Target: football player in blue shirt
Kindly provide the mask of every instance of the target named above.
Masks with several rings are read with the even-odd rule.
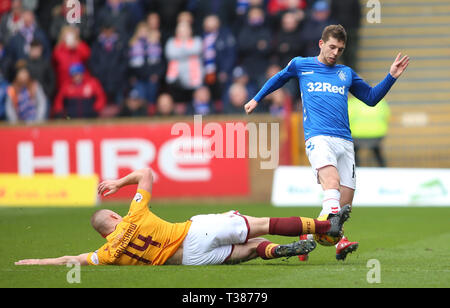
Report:
[[[303,122],[306,152],[314,172],[324,192],[322,210],[319,217],[325,217],[330,213],[337,213],[343,205],[352,204],[356,185],[355,176],[355,161],[354,150],[348,118],[348,91],[357,98],[370,106],[375,106],[387,93],[395,82],[407,68],[410,58],[399,53],[391,66],[388,74],[377,86],[371,87],[350,68],[336,63],[344,51],[347,37],[345,29],[340,25],[330,25],[325,28],[319,41],[320,53],[317,57],[296,57],[281,71],[268,80],[254,98],[247,103],[244,108],[247,114],[251,113],[262,99],[267,95],[283,86],[290,78],[298,78],[303,106]],[[336,246],[336,260],[345,260],[348,253],[357,249],[358,243],[349,241],[344,236]],[[299,260],[308,260],[306,255]]]

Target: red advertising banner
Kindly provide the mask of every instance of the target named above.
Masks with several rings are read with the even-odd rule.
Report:
[[[183,123],[120,124],[28,127],[0,127],[0,136],[2,151],[0,162],[0,173],[17,173],[21,175],[29,175],[37,173],[52,173],[60,175],[72,174],[87,175],[97,174],[100,180],[119,178],[136,169],[147,167],[153,168],[155,180],[153,190],[153,197],[245,196],[249,194],[249,171],[245,125],[239,122],[233,123],[217,122],[213,126],[209,125],[205,135],[205,124]],[[115,195],[117,199],[132,198],[133,189],[127,189]]]

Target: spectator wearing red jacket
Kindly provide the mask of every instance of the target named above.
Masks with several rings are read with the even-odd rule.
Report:
[[[61,86],[71,79],[69,71],[72,64],[79,63],[85,65],[89,59],[91,54],[90,47],[85,42],[80,39],[78,28],[70,26],[64,26],[61,31],[59,39],[53,51],[52,60],[53,65],[56,74],[57,86]]]
[[[78,118],[93,118],[98,116],[106,104],[106,95],[100,83],[97,79],[86,72],[84,66],[79,63],[71,65],[70,70],[71,79],[62,86],[59,91],[54,102],[53,110],[53,114],[55,117]]]
[[[281,12],[290,11],[299,9],[303,10],[305,9],[307,4],[305,0],[269,0],[267,6],[268,14],[271,15],[275,15],[280,13]]]
[[[4,15],[2,14],[8,13],[10,11],[11,7],[11,0],[4,0],[0,2],[0,18]]]

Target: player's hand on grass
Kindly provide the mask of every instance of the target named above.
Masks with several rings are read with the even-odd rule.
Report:
[[[38,259],[26,259],[24,260],[20,260],[14,263],[16,265],[40,265],[40,260]]]
[[[116,193],[120,188],[119,181],[117,180],[105,180],[98,185],[98,194],[106,197],[107,196]]]
[[[247,114],[249,114],[257,107],[258,103],[258,102],[253,99],[247,103],[244,107]]]
[[[401,58],[402,55],[403,54],[399,53],[396,58],[394,62],[391,66],[390,71],[391,76],[397,79],[406,69],[409,63],[410,58],[406,55],[402,57]]]

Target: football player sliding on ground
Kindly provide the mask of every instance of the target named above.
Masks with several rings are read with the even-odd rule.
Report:
[[[127,215],[123,217],[111,210],[103,209],[96,211],[90,219],[93,227],[107,242],[96,251],[77,255],[43,259],[29,259],[17,261],[15,265],[62,265],[76,262],[82,265],[195,265],[228,264],[243,262],[259,257],[266,259],[296,256],[311,252],[317,246],[313,240],[300,240],[290,244],[279,245],[260,237],[269,234],[295,237],[304,234],[322,234],[330,236],[341,236],[343,224],[349,218],[350,206],[345,206],[338,213],[330,215],[323,221],[302,217],[276,218],[245,216],[236,211],[220,214],[198,215],[180,223],[170,223],[160,218],[148,209],[153,183],[152,170],[143,168],[117,180],[108,180],[99,184],[98,193],[105,196],[115,193],[124,186],[137,184],[137,191],[132,201]]]
[[[356,185],[354,148],[348,118],[348,96],[349,92],[369,106],[375,106],[387,93],[409,64],[409,57],[398,54],[385,78],[376,87],[371,87],[349,67],[336,63],[344,51],[347,38],[345,29],[340,25],[330,25],[325,28],[319,41],[320,53],[317,57],[296,57],[281,71],[268,80],[254,98],[247,103],[244,108],[247,114],[251,113],[263,98],[281,87],[292,78],[298,78],[302,101],[304,135],[306,152],[314,173],[323,190],[322,210],[319,216],[319,220],[326,219],[327,215],[339,212],[344,205],[352,205]],[[347,254],[357,249],[358,242],[350,242],[344,237],[322,237],[318,237],[320,243],[336,244],[336,260],[345,260]],[[307,255],[302,255],[299,260],[307,260]],[[305,234],[300,239],[307,238]]]

